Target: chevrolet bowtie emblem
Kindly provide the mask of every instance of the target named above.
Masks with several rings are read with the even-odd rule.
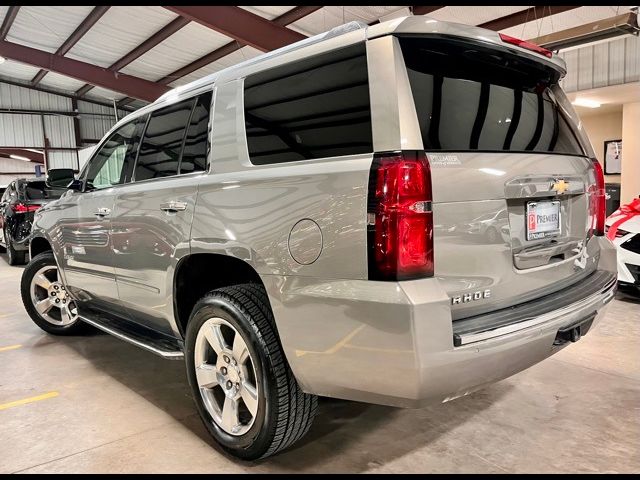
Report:
[[[566,182],[562,179],[555,181],[552,186],[552,190],[556,192],[558,194],[562,194],[566,192],[568,190],[569,186],[569,182]]]

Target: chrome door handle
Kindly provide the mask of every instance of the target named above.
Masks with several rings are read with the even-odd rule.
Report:
[[[97,217],[101,218],[107,216],[111,213],[111,209],[104,207],[100,207],[102,208],[98,208],[94,214]]]
[[[160,209],[165,212],[169,213],[173,213],[186,210],[187,206],[187,202],[173,201],[162,203],[160,205]]]

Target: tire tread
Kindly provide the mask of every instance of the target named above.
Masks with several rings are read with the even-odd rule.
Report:
[[[248,317],[254,324],[258,334],[262,337],[266,345],[265,355],[269,358],[275,380],[277,393],[277,405],[275,405],[277,418],[274,434],[270,445],[260,458],[265,458],[285,449],[303,437],[308,431],[317,412],[318,404],[316,396],[303,392],[296,380],[286,360],[276,332],[275,321],[269,305],[267,293],[261,285],[251,283],[225,287],[210,292],[204,296],[203,300],[209,297],[222,297],[227,301],[232,303]]]

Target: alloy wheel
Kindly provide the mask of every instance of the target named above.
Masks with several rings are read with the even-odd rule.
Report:
[[[215,423],[228,434],[237,436],[245,434],[253,425],[258,411],[259,388],[254,363],[245,341],[237,329],[224,319],[215,317],[206,320],[202,325],[197,335],[194,352],[196,379],[205,407]]]
[[[68,325],[76,321],[78,317],[77,307],[75,303],[68,294],[65,287],[59,279],[57,267],[49,265],[43,267],[36,272],[31,281],[30,290],[31,299],[36,310],[43,319],[52,324],[58,326],[63,326]]]

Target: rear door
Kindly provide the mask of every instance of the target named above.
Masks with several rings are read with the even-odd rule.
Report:
[[[199,178],[204,173],[207,164],[209,115],[213,92],[208,92],[155,111],[151,115],[142,139],[132,183],[118,190],[112,218],[111,233],[113,241],[114,263],[120,298],[130,317],[138,323],[172,335],[173,300],[173,274],[179,260],[189,253],[189,240]]]
[[[577,119],[558,85],[560,72],[532,55],[521,54],[483,42],[452,37],[399,37],[424,146],[432,169],[435,264],[435,273],[452,299],[454,319],[512,305],[544,295],[580,280],[596,267],[597,251],[586,249],[593,223],[589,193],[595,181],[589,145],[585,145],[576,127]]]

